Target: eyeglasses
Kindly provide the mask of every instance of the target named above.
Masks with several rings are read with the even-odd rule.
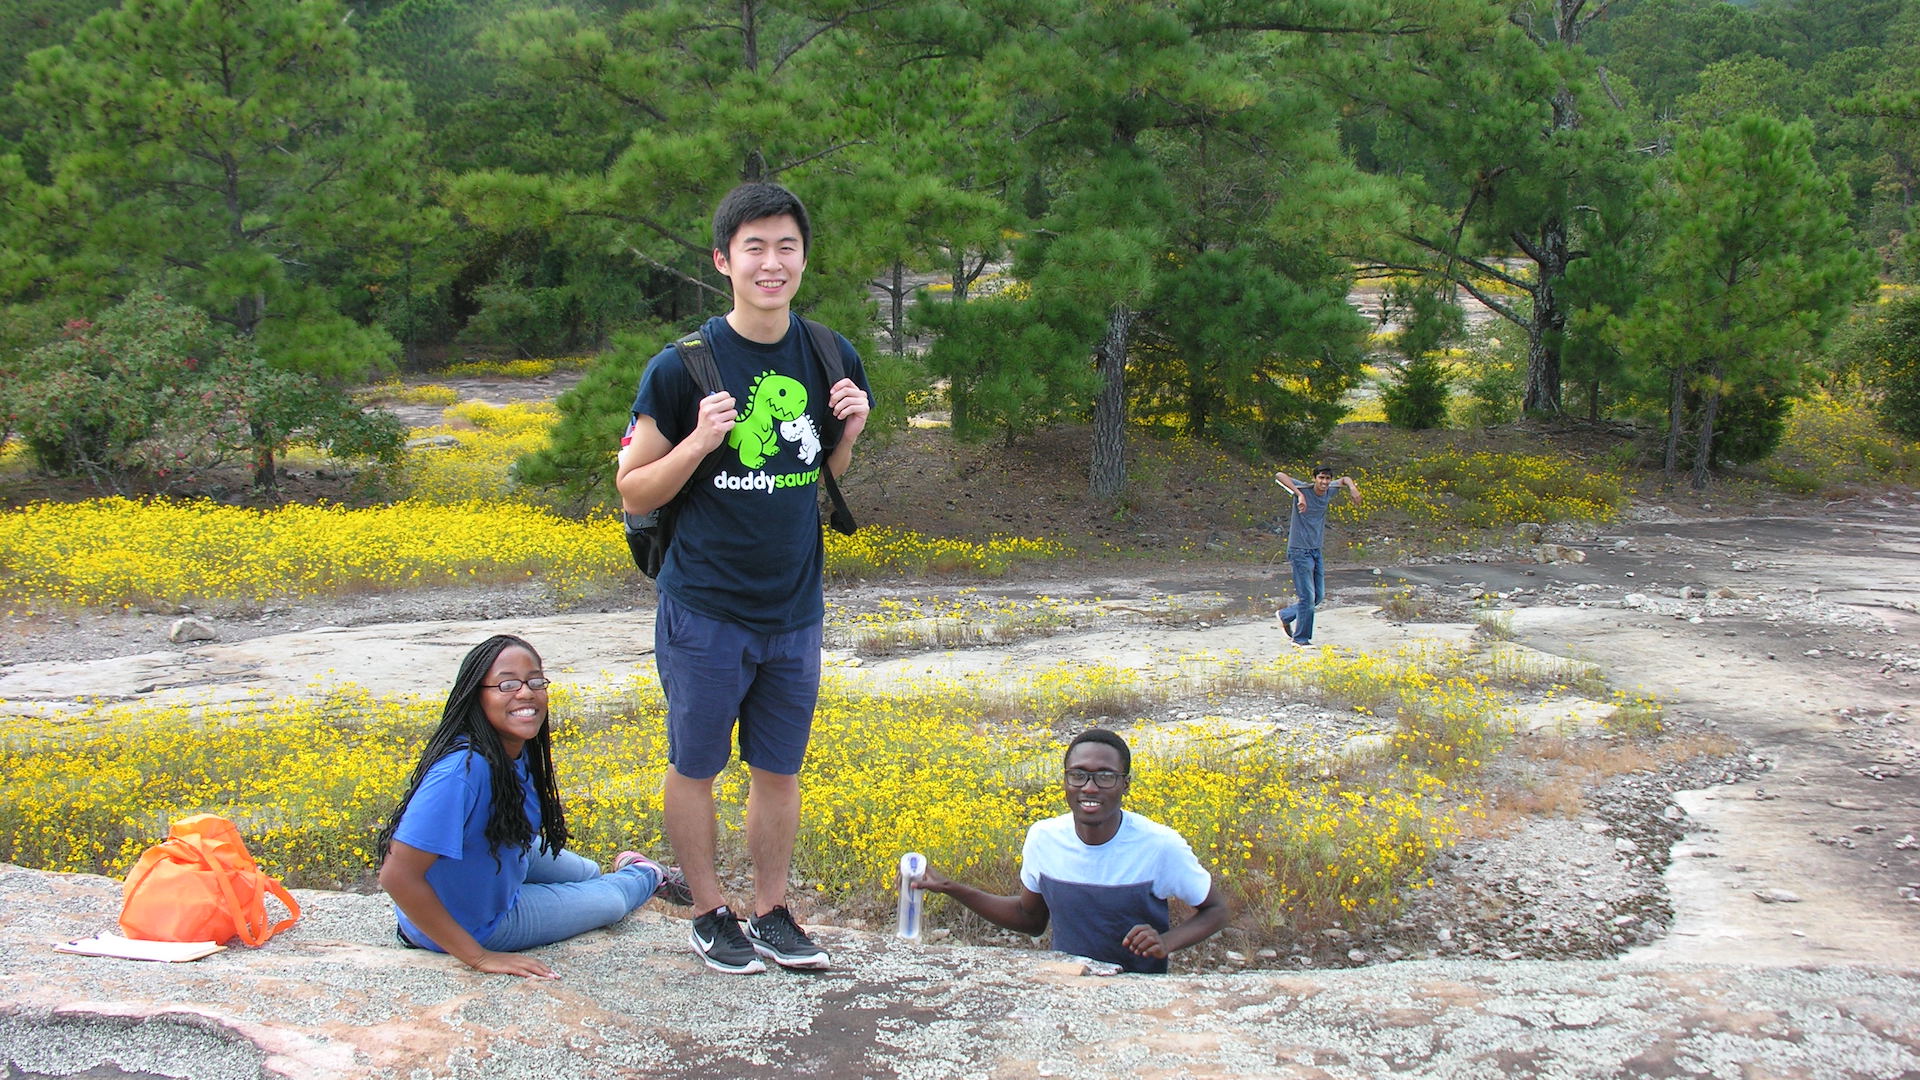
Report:
[[[497,684],[482,684],[485,688],[494,689],[504,693],[514,693],[520,690],[523,686],[536,691],[545,690],[551,685],[551,680],[541,677],[536,677],[526,680],[506,679]]]
[[[1081,769],[1067,769],[1064,774],[1067,785],[1073,787],[1083,787],[1090,778],[1098,789],[1112,789],[1123,778],[1124,774],[1113,770],[1090,771]]]

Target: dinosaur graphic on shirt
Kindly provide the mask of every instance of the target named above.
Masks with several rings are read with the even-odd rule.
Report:
[[[795,419],[780,423],[779,430],[782,438],[798,446],[798,454],[803,464],[812,466],[822,447],[812,417],[804,413]]]
[[[747,406],[737,414],[735,426],[728,433],[727,444],[737,450],[742,466],[752,469],[761,467],[769,458],[779,452],[778,427],[805,414],[808,396],[805,386],[796,379],[767,370],[756,378],[749,390]]]

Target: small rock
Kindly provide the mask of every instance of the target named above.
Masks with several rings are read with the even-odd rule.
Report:
[[[171,626],[168,635],[168,640],[173,643],[187,643],[217,640],[217,636],[212,627],[200,619],[191,617],[184,617],[176,620]]]
[[[1358,964],[1365,964],[1369,959],[1369,954],[1363,949],[1356,948],[1348,951],[1347,958],[1352,962]]]
[[[1761,903],[1796,903],[1801,902],[1802,898],[1792,891],[1776,887],[1754,890],[1754,895]]]

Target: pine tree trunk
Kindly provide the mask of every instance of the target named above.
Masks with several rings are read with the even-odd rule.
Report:
[[[1695,490],[1704,489],[1707,485],[1712,457],[1712,450],[1717,412],[1721,397],[1717,379],[1708,394],[1702,408],[1697,447],[1691,477],[1691,487]]]
[[[1569,232],[1564,221],[1556,217],[1543,224],[1535,251],[1538,279],[1533,294],[1533,309],[1528,326],[1527,384],[1523,401],[1523,411],[1530,414],[1558,415],[1562,412],[1560,363],[1567,314],[1557,292],[1571,256]]]
[[[1684,412],[1684,379],[1682,369],[1677,365],[1672,375],[1668,423],[1663,464],[1663,475],[1668,484],[1676,478],[1679,434]]]
[[[254,444],[253,454],[254,462],[253,486],[260,491],[273,491],[277,489],[277,474],[274,451],[271,440],[257,422],[250,423],[250,430]]]
[[[903,354],[905,345],[904,332],[904,264],[897,261],[893,264],[892,283],[890,293],[891,307],[889,327],[893,354],[898,355]]]
[[[1126,304],[1118,304],[1110,312],[1106,331],[1096,351],[1096,358],[1102,382],[1095,404],[1090,466],[1090,493],[1097,498],[1110,501],[1117,500],[1124,492],[1126,480],[1125,439],[1126,407],[1124,373],[1131,328],[1138,314]]]

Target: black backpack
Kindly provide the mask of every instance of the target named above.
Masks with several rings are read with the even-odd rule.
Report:
[[[685,487],[667,503],[644,514],[621,514],[629,549],[637,567],[650,579],[658,576],[671,543],[677,511],[686,494]],[[723,384],[708,343],[700,332],[674,343],[702,398],[720,390]],[[846,376],[833,332],[822,324],[805,318],[801,320],[816,359],[824,371],[826,385],[829,389]],[[844,535],[852,535],[858,526],[826,462],[838,440],[837,434],[832,443],[822,442],[821,474],[833,506],[829,518],[830,526]]]

